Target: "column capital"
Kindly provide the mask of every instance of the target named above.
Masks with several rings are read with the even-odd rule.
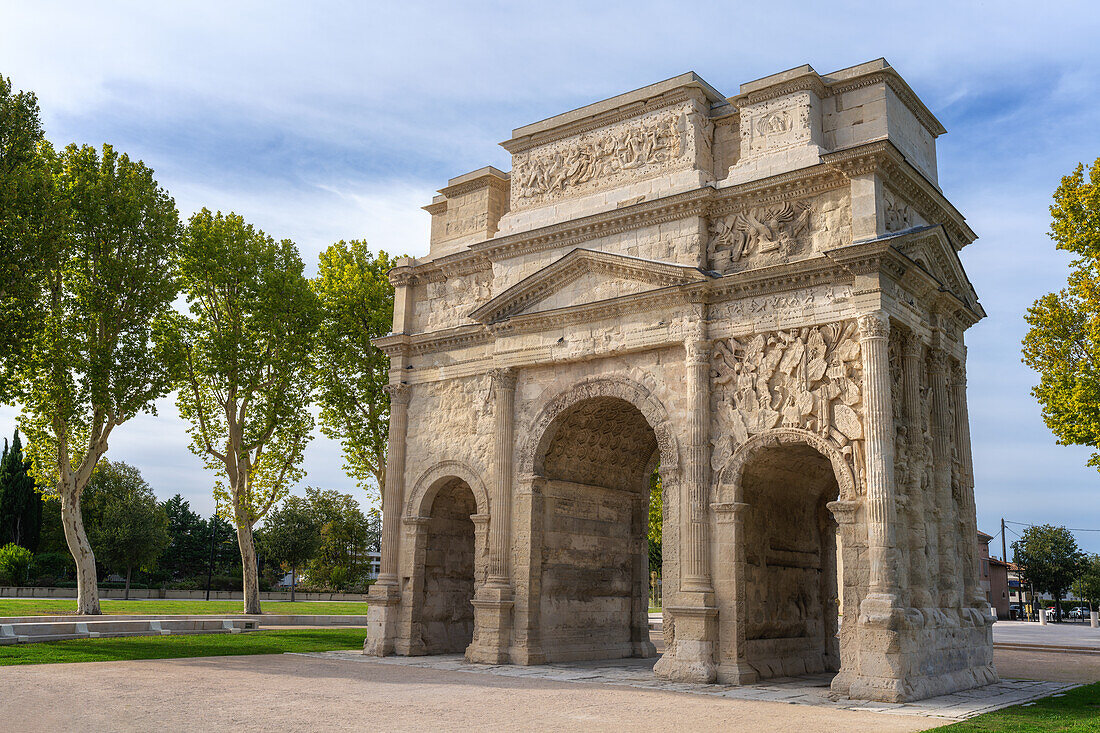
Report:
[[[903,331],[903,354],[904,358],[920,359],[923,351],[923,342],[914,331]]]
[[[928,362],[930,374],[936,376],[946,376],[948,368],[948,354],[943,348],[934,347],[929,350]]]
[[[496,368],[492,369],[487,372],[493,388],[499,390],[514,390],[517,382],[517,371],[513,368],[504,367],[506,368]]]
[[[389,396],[391,405],[408,405],[410,397],[410,386],[406,383],[405,382],[387,384],[383,389]]]
[[[966,368],[964,361],[957,361],[952,364],[951,382],[954,387],[958,387],[965,388],[967,383]]]
[[[714,341],[696,336],[691,336],[685,342],[685,350],[687,362],[693,364],[709,364]]]
[[[889,317],[883,310],[878,310],[859,316],[858,323],[861,340],[874,339],[884,339],[888,338],[890,330]]]

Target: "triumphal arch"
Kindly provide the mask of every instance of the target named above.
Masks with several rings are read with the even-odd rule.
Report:
[[[835,671],[834,689],[855,698],[909,700],[994,682],[989,607],[979,585],[963,332],[984,315],[957,253],[977,237],[939,189],[935,140],[945,129],[896,72],[880,59],[823,76],[807,65],[751,82],[727,99],[692,72],[519,128],[502,145],[513,156],[510,174],[489,166],[452,179],[425,208],[432,216],[429,256],[402,260],[390,275],[396,291],[393,334],[376,341],[391,358],[391,414],[381,574],[371,593],[366,654],[464,653],[473,662],[516,664],[657,655],[648,624],[647,522],[653,474],[658,473],[663,501],[663,653],[653,671],[666,679],[744,684],[773,676]]]

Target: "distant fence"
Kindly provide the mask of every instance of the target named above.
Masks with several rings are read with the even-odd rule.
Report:
[[[32,587],[0,587],[0,597],[75,599],[77,595],[76,588]],[[182,590],[136,589],[130,588],[130,599],[202,600],[206,598],[206,590]],[[301,601],[338,601],[367,602],[367,595],[359,593],[318,592],[296,591],[295,599]],[[210,600],[243,600],[243,591],[224,591],[210,590]],[[260,592],[260,601],[290,601],[290,591]],[[108,588],[99,588],[100,599],[122,599],[125,595],[124,589]]]

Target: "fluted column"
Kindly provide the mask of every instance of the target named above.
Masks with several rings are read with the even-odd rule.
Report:
[[[929,364],[930,385],[931,389],[935,503],[935,514],[938,538],[939,606],[947,608],[959,606],[961,600],[958,580],[955,507],[951,484],[952,460],[951,444],[954,427],[951,420],[948,390],[948,356],[943,349],[938,347],[931,350]]]
[[[981,589],[979,575],[976,512],[974,493],[974,483],[967,401],[965,362],[959,361],[953,370],[951,384],[955,407],[955,444],[960,465],[959,478],[959,526],[962,534],[961,543],[965,600],[968,605],[979,607],[988,606],[988,601]]]
[[[711,343],[699,334],[686,342],[687,391],[689,398],[687,450],[685,472],[685,486],[688,496],[688,511],[684,524],[684,557],[682,590],[708,592],[712,590],[710,570],[710,552],[707,509],[708,503],[710,463],[708,454],[710,414],[709,380]]]
[[[514,369],[494,369],[490,373],[493,397],[495,424],[493,467],[493,493],[491,501],[489,574],[488,579],[489,586],[499,588],[510,587],[510,556],[511,494],[513,473],[514,419],[514,407],[516,376]]]
[[[859,324],[863,366],[864,400],[866,437],[868,544],[870,563],[870,594],[897,596],[896,579],[892,570],[892,557],[895,550],[894,432],[888,346],[889,320],[885,312],[877,311],[860,317]]]
[[[383,495],[383,518],[380,571],[376,586],[397,586],[400,521],[406,457],[406,445],[410,391],[406,383],[389,384],[385,388],[390,397],[390,410],[385,487]]]
[[[911,600],[912,605],[922,608],[933,606],[929,587],[931,582],[929,575],[925,545],[926,538],[925,498],[920,485],[926,459],[923,432],[923,412],[920,396],[920,374],[923,345],[917,334],[909,333],[903,352],[903,396],[907,430],[910,467],[908,491],[909,495],[910,541],[908,549],[909,557]]]

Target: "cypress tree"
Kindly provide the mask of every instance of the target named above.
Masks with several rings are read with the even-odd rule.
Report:
[[[24,458],[20,436],[17,430],[9,447],[6,441],[3,456],[0,460],[0,547],[12,542],[34,552],[38,549],[42,518],[42,498],[35,488],[34,478],[30,475],[31,462]]]

